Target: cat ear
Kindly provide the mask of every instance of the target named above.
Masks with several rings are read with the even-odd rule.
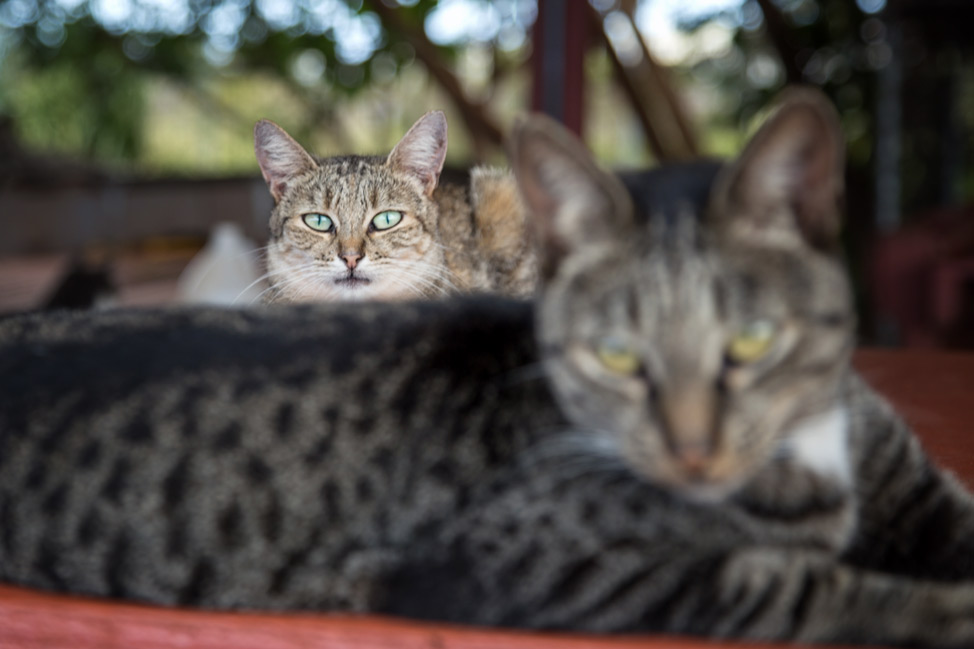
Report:
[[[317,167],[317,163],[302,147],[281,128],[269,120],[260,120],[255,126],[254,132],[256,156],[264,178],[275,201],[279,201],[291,179]]]
[[[600,169],[582,142],[554,120],[537,114],[520,120],[515,125],[508,145],[508,155],[522,198],[532,215],[542,260],[542,277],[552,276],[563,258],[586,246],[614,241],[623,236],[632,219],[633,207],[627,191],[618,179]]]
[[[386,164],[416,178],[421,184],[425,193],[430,196],[436,187],[445,161],[447,149],[447,123],[443,111],[431,111],[422,116],[409,130],[388,156]]]
[[[841,221],[840,206],[844,189],[844,141],[836,112],[825,96],[815,90],[805,88],[786,91],[777,110],[756,133],[738,159],[724,170],[716,183],[711,213],[720,228],[734,236],[745,236],[752,240],[803,241],[816,249],[831,250],[837,246]]]

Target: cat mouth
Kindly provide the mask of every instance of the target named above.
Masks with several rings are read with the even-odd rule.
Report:
[[[347,287],[356,287],[365,286],[371,283],[372,280],[364,277],[351,275],[336,279],[333,281],[337,285]]]

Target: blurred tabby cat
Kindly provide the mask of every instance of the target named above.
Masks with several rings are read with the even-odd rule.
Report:
[[[536,318],[525,302],[480,297],[466,300],[305,306],[238,312],[195,310],[24,317],[0,324],[0,579],[43,588],[205,607],[361,611],[480,624],[605,631],[651,631],[804,642],[958,648],[974,646],[974,502],[955,482],[929,460],[901,420],[849,370],[854,320],[848,283],[835,253],[843,148],[835,114],[820,96],[806,91],[791,94],[734,164],[667,168],[629,178],[631,192],[597,168],[582,146],[555,124],[537,118],[516,129],[511,159],[524,195],[539,222],[544,271]]]
[[[442,182],[440,177],[447,149],[447,126],[443,112],[433,111],[419,119],[387,157],[351,155],[326,158],[312,157],[278,126],[264,119],[255,126],[255,147],[259,165],[277,204],[271,216],[268,254],[269,301],[286,302],[434,297],[456,292],[489,291],[521,296],[533,293],[535,282],[534,256],[526,234],[524,216],[513,178],[504,171],[482,167]]]

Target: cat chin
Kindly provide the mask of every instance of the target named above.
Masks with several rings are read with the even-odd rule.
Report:
[[[335,282],[334,287],[334,300],[353,301],[358,301],[374,299],[382,299],[382,287],[377,285],[373,282]]]
[[[411,295],[402,295],[402,290],[396,283],[379,281],[373,276],[364,282],[350,282],[336,280],[334,284],[333,295],[330,299],[336,301],[359,301],[376,300],[393,301],[410,299]]]
[[[712,505],[725,502],[735,495],[744,485],[747,481],[742,479],[711,481],[704,481],[682,480],[677,479],[658,484],[671,493],[676,494],[688,501],[700,504]]]
[[[643,480],[688,501],[703,504],[714,504],[727,501],[745,486],[755,475],[750,471],[741,471],[708,476],[686,474],[668,463],[653,467],[629,465],[630,469]]]
[[[738,481],[733,483],[691,485],[684,485],[679,492],[689,501],[700,504],[709,505],[720,504],[730,499],[742,486]]]

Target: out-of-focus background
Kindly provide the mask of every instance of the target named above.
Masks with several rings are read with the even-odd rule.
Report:
[[[608,167],[633,168],[697,156],[734,155],[778,91],[791,82],[822,87],[840,110],[848,144],[847,250],[859,291],[863,340],[869,343],[951,347],[974,346],[974,42],[974,3],[967,0],[172,0],[0,0],[0,312],[87,301],[94,294],[110,294],[115,304],[161,304],[177,299],[179,275],[221,222],[222,236],[264,243],[271,202],[253,157],[252,126],[260,118],[271,118],[316,154],[388,152],[418,116],[433,108],[445,109],[450,126],[448,165],[464,166],[481,161],[503,163],[502,140],[515,115],[531,108],[552,114],[580,134]]]

